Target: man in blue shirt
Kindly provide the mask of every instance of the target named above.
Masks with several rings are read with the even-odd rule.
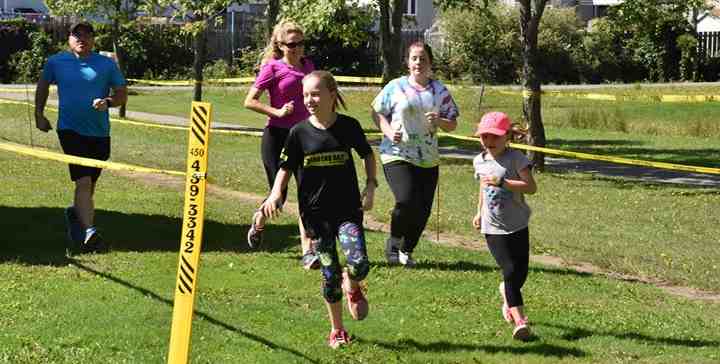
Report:
[[[49,84],[56,84],[58,88],[59,110],[57,130],[61,146],[66,154],[102,160],[107,160],[110,155],[110,128],[108,108],[119,106],[127,102],[127,93],[126,82],[117,65],[114,61],[93,51],[94,43],[94,29],[88,22],[81,22],[72,24],[68,41],[69,51],[62,52],[50,57],[45,65],[37,85],[35,97],[35,111],[36,127],[45,133],[53,128],[43,113],[49,93]],[[71,178],[75,185],[73,205],[65,210],[65,215],[68,226],[68,234],[74,248],[79,248],[79,252],[105,252],[108,247],[98,233],[94,225],[94,194],[97,180],[102,169],[71,164],[69,168]]]

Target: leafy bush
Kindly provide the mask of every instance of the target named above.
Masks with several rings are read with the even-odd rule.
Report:
[[[0,55],[0,83],[8,83],[17,78],[12,67],[9,63],[12,55],[17,52],[28,49],[30,42],[30,34],[38,31],[37,26],[22,19],[15,19],[13,20],[4,20],[0,21]]]
[[[677,37],[676,43],[682,54],[680,62],[680,76],[682,80],[691,81],[695,80],[696,76],[696,62],[698,41],[692,34],[684,34]]]
[[[15,74],[14,81],[22,83],[33,83],[37,82],[43,67],[49,55],[57,52],[56,48],[53,44],[49,35],[41,31],[34,31],[29,34],[30,44],[30,48],[16,53],[12,55],[9,64],[13,74]]]
[[[440,16],[441,28],[446,32],[448,48],[447,53],[441,56],[438,63],[446,77],[459,78],[476,82],[499,83],[514,83],[518,78],[520,47],[517,26],[517,11],[503,6],[494,6],[487,10],[475,8],[467,9],[450,9],[442,12]]]
[[[132,22],[121,26],[118,42],[121,53],[125,75],[129,78],[147,77],[158,78],[179,78],[186,79],[190,77],[190,71],[193,60],[193,50],[187,36],[181,33],[180,27],[176,25],[153,25]],[[96,24],[96,49],[112,50],[111,38],[107,35],[112,31],[111,26],[106,24]]]
[[[578,56],[582,60],[581,66],[582,81],[591,83],[612,82],[636,82],[647,78],[647,73],[644,67],[633,60],[633,51],[624,46],[623,39],[627,36],[622,30],[609,23],[607,19],[601,18],[592,21],[590,31],[584,33],[581,50],[582,54]]]

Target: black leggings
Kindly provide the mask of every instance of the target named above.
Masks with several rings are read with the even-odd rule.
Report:
[[[529,252],[529,230],[526,228],[507,235],[497,235],[485,234],[486,240],[490,251],[497,263],[502,269],[506,298],[509,307],[523,306],[523,301],[521,290],[526,280],[528,274]]]
[[[261,143],[261,155],[270,190],[272,189],[276,176],[280,168],[280,155],[285,144],[290,129],[270,126],[266,126],[263,133]],[[282,201],[285,202],[287,195],[287,188],[282,191]]]
[[[389,163],[383,166],[386,179],[394,195],[396,203],[391,215],[391,236],[398,239],[402,239],[403,243],[399,248],[406,253],[413,252],[425,227],[431,212],[438,179],[439,167],[424,168],[416,166],[407,162],[398,161]]]

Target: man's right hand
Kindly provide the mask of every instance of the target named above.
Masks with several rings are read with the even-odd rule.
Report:
[[[45,114],[37,114],[35,115],[36,121],[36,127],[40,130],[44,132],[47,132],[53,129],[49,121],[44,115]]]

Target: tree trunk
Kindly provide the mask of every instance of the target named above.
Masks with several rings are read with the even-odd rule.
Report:
[[[269,0],[267,7],[267,14],[266,25],[267,39],[269,40],[272,34],[273,29],[277,21],[277,18],[279,14],[280,9],[280,5],[279,0]]]
[[[204,27],[194,35],[194,61],[193,65],[194,73],[194,101],[202,101],[203,66],[204,66],[206,55],[206,28]],[[204,18],[198,21],[205,21]]]
[[[399,75],[401,70],[402,38],[401,39],[402,25],[402,16],[404,0],[379,0],[378,3],[380,11],[380,33],[381,55],[383,63],[383,70],[382,75],[384,84],[388,82]],[[390,5],[390,1],[392,1],[392,8]]]
[[[520,0],[520,24],[523,64],[523,114],[525,119],[529,124],[529,130],[528,141],[530,145],[544,147],[546,143],[545,131],[542,119],[541,98],[541,84],[537,73],[538,59],[537,43],[540,20],[544,11],[546,0]],[[544,153],[529,152],[529,158],[533,163],[536,169],[540,171],[544,170]]]

